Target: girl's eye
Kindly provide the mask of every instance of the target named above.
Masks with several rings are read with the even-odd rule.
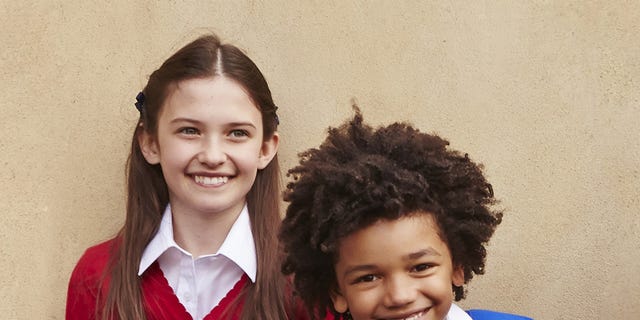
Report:
[[[250,134],[245,130],[241,130],[237,129],[239,130],[233,130],[230,132],[230,136],[237,138],[244,137],[248,136]]]
[[[199,132],[196,128],[190,127],[180,128],[180,133],[182,133],[188,135],[195,135],[199,133]]]

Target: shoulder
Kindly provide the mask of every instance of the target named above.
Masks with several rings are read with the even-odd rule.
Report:
[[[472,310],[468,310],[467,312],[473,320],[532,320],[532,318],[522,316],[518,315],[498,312],[494,311],[478,309],[474,309]]]
[[[86,282],[98,282],[103,276],[113,250],[116,243],[116,239],[111,239],[109,240],[88,248],[80,258],[77,263],[71,275],[70,285],[75,284],[86,284]]]
[[[99,296],[105,293],[108,288],[109,275],[106,269],[116,241],[113,239],[91,247],[86,250],[77,263],[70,277],[67,294],[66,315],[66,319],[74,320],[78,319],[94,319],[99,309]]]

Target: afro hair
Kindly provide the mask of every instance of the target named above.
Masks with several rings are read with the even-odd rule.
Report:
[[[294,178],[287,185],[284,198],[289,203],[279,235],[284,251],[283,274],[293,274],[295,290],[310,311],[321,318],[326,314],[326,310],[333,310],[330,294],[336,287],[334,267],[338,255],[337,250],[341,239],[380,220],[393,220],[419,212],[426,212],[433,215],[440,229],[440,236],[450,249],[454,266],[463,268],[465,284],[476,274],[484,274],[487,243],[502,219],[502,212],[491,208],[496,203],[491,185],[485,179],[482,166],[473,162],[468,155],[448,148],[449,142],[436,135],[422,133],[407,123],[396,123],[375,129],[363,123],[363,118],[359,109],[354,105],[355,117],[337,128],[329,128],[327,138],[320,146],[300,153],[300,164],[288,171],[288,176]],[[452,286],[456,301],[465,298],[465,288]]]

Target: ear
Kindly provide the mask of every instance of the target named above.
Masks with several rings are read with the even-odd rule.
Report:
[[[264,169],[270,162],[274,158],[277,153],[279,144],[279,136],[277,132],[274,132],[271,137],[267,139],[262,142],[262,146],[260,150],[259,159],[258,169]]]
[[[148,163],[154,165],[160,163],[160,155],[158,146],[155,138],[151,135],[145,130],[143,129],[137,137],[141,152]]]
[[[465,282],[464,275],[464,271],[462,267],[463,266],[456,266],[453,271],[452,276],[452,284],[457,287],[463,286]]]
[[[344,313],[348,311],[348,303],[346,299],[341,293],[338,289],[332,289],[330,293],[331,299],[335,310],[340,313]]]

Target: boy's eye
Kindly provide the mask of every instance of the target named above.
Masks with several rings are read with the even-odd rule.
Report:
[[[432,267],[430,264],[423,263],[414,266],[413,269],[414,272],[422,272],[427,270]]]
[[[190,127],[180,128],[180,133],[182,133],[188,135],[195,135],[199,133],[199,132],[196,128]]]
[[[357,278],[354,282],[357,283],[367,282],[371,282],[377,279],[377,276],[376,276],[372,274],[368,274]]]

